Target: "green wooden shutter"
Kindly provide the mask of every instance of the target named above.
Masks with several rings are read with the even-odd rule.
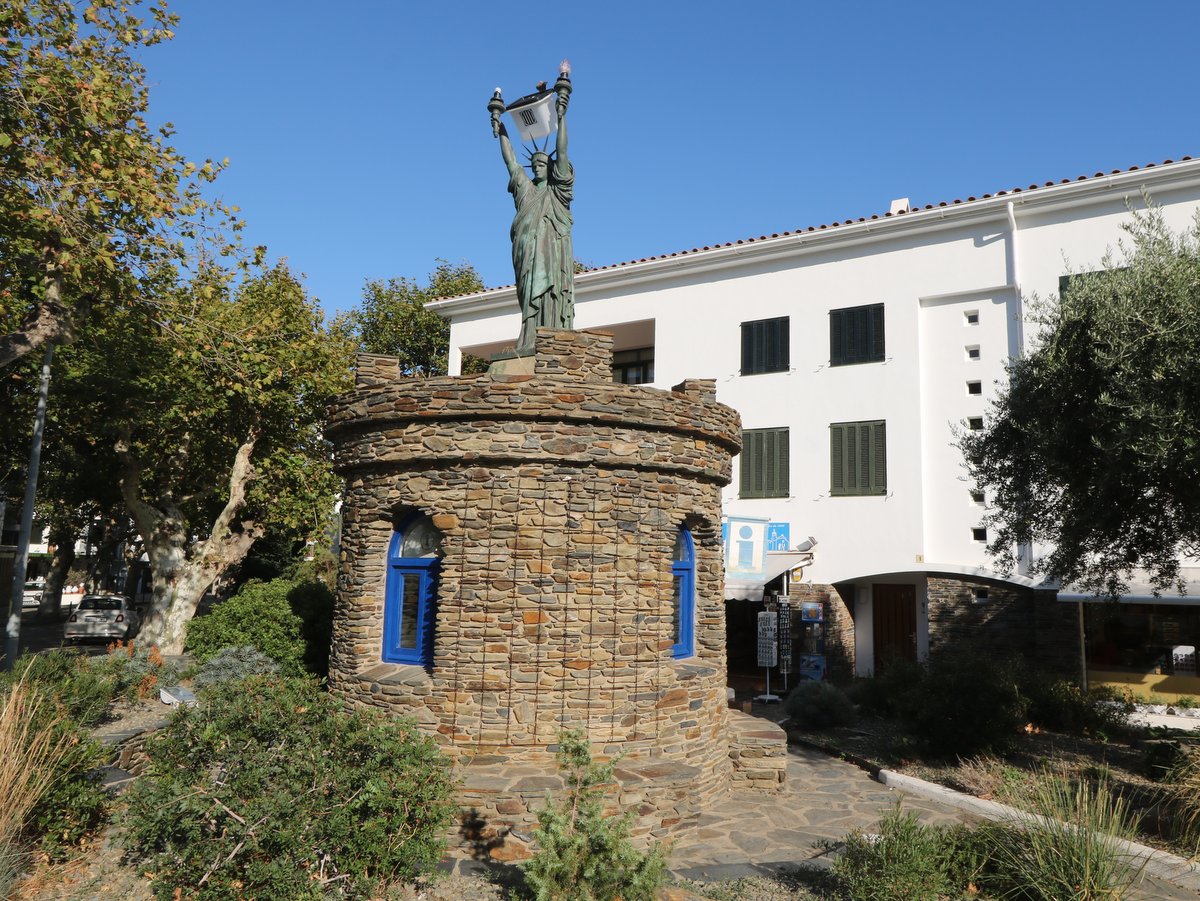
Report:
[[[741,374],[745,375],[753,373],[754,347],[754,329],[755,323],[748,322],[741,324]]]
[[[743,447],[741,452],[739,493],[741,497],[761,497],[762,486],[761,482],[762,476],[761,458],[763,433],[756,431],[745,431],[743,435]]]
[[[772,496],[781,497],[789,495],[789,431],[785,429],[778,429],[768,433],[773,445],[771,457],[767,471],[771,480]]]
[[[873,493],[886,494],[887,490],[886,443],[886,423],[882,421],[870,424],[873,435],[872,448],[872,462],[871,485]]]
[[[830,496],[886,495],[886,423],[882,421],[862,422],[834,423],[830,425]]]
[[[868,348],[868,359],[877,361],[885,359],[884,330],[884,308],[882,304],[878,304],[869,308],[870,336],[870,342]]]
[[[859,436],[858,447],[858,479],[857,483],[860,495],[871,493],[872,489],[871,477],[873,454],[873,433],[869,423],[859,423],[855,430]]]
[[[830,429],[830,482],[832,495],[840,495],[845,493],[844,464],[844,435],[845,427],[840,424],[831,424]]]
[[[781,317],[767,322],[766,371],[773,372],[784,371],[789,368],[789,317]]]
[[[847,494],[857,494],[859,488],[857,462],[858,456],[858,431],[854,424],[849,424],[845,430],[845,445],[844,468],[845,488]]]
[[[832,365],[839,365],[846,362],[847,353],[846,346],[845,311],[837,310],[830,312],[830,360]]]

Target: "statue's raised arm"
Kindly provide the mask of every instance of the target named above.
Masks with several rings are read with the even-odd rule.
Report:
[[[521,313],[521,328],[516,347],[519,352],[532,351],[537,328],[544,326],[559,329],[572,329],[574,321],[574,262],[571,233],[573,221],[570,211],[574,185],[574,171],[567,154],[566,114],[572,88],[565,62],[555,86],[556,141],[553,157],[535,147],[529,154],[530,176],[522,169],[500,116],[506,110],[498,88],[488,105],[494,136],[499,139],[502,156],[509,173],[508,191],[512,194],[516,211],[510,232],[517,297]]]

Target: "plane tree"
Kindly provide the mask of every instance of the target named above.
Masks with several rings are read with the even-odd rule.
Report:
[[[238,227],[231,208],[205,198],[203,189],[224,164],[191,162],[172,146],[172,126],[152,127],[147,118],[149,96],[139,53],[173,37],[177,17],[158,1],[147,5],[136,0],[93,0],[85,5],[67,0],[0,0],[0,235],[0,369],[47,344],[69,342],[98,307],[155,302],[143,281],[165,260],[182,260],[189,240]]]
[[[349,385],[351,343],[341,330],[326,326],[319,308],[283,263],[256,271],[235,285],[217,266],[202,267],[197,277],[177,284],[163,274],[152,316],[145,305],[116,310],[99,319],[66,350],[56,392],[60,418],[95,446],[95,453],[107,461],[150,566],[154,594],[140,636],[168,653],[180,651],[186,626],[209,587],[243,559],[269,523],[315,535],[328,528],[338,487],[321,433],[326,401]]]

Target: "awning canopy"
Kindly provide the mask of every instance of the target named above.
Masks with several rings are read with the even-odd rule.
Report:
[[[1200,605],[1200,567],[1180,567],[1179,574],[1184,584],[1184,594],[1180,595],[1175,588],[1168,588],[1155,595],[1153,585],[1144,571],[1135,570],[1128,582],[1128,591],[1119,596],[1116,600],[1121,603],[1176,605]],[[1111,600],[1107,595],[1097,595],[1086,591],[1075,585],[1066,585],[1059,589],[1057,600],[1065,602],[1103,602]]]
[[[765,556],[765,564],[762,574],[751,577],[741,574],[727,575],[725,582],[725,600],[734,600],[763,601],[764,586],[784,573],[812,562],[812,554],[808,552],[768,552]]]

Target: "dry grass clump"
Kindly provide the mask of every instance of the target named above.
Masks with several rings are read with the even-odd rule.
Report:
[[[27,831],[30,815],[60,773],[70,750],[70,732],[59,728],[61,717],[44,696],[20,678],[0,694],[0,760],[9,761],[11,765],[0,767],[0,856],[0,896],[6,896],[25,860]]]
[[[1200,855],[1200,749],[1192,749],[1185,753],[1180,761],[1169,773],[1164,781],[1164,791],[1175,818],[1175,828],[1178,839],[1191,848],[1194,855]]]
[[[990,835],[991,854],[990,881],[1002,897],[1023,897],[1041,901],[1113,901],[1125,897],[1130,886],[1139,879],[1147,861],[1128,852],[1120,842],[1136,839],[1137,818],[1123,798],[1113,792],[1105,779],[1090,783],[1045,772],[1023,791],[1025,808],[1036,816],[1017,824],[983,827]]]

